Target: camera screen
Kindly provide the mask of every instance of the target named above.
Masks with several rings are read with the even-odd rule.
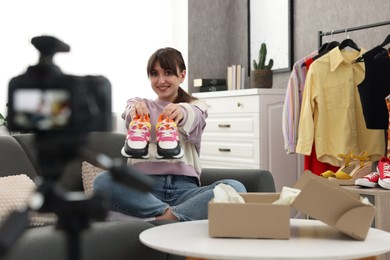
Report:
[[[44,90],[40,89],[16,89],[13,96],[14,119],[13,123],[21,129],[48,130],[62,129],[69,127],[71,118],[71,96],[68,90],[62,89],[48,89]]]

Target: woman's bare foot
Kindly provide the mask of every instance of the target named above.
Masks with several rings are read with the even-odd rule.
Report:
[[[156,217],[156,220],[175,220],[177,221],[178,219],[172,212],[170,208],[169,208],[163,213],[165,214]]]

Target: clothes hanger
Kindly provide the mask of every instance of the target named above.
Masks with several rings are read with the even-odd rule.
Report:
[[[388,50],[384,50],[374,56],[375,61],[376,60],[383,59],[390,59],[390,48],[386,49]]]
[[[386,49],[388,50],[384,50],[376,55],[374,58],[375,59],[390,59],[390,48]],[[390,43],[390,33],[385,39],[383,43],[379,45],[382,48],[388,44]]]
[[[341,44],[337,41],[333,41],[325,43],[320,47],[320,48],[317,55],[313,57],[313,61],[319,58],[327,53],[334,48],[340,45]],[[305,67],[306,65],[306,63],[303,63],[301,66],[301,67]],[[329,34],[332,35],[334,31],[333,31]],[[323,35],[326,36],[326,33]]]
[[[313,60],[315,60],[319,58],[327,53],[336,47],[340,46],[340,43],[337,41],[333,41],[329,43],[328,44],[325,49],[321,52],[319,52],[319,54],[313,57]]]
[[[321,48],[319,51],[319,54],[317,56],[313,57],[314,60],[325,54],[334,48],[340,45],[340,43],[338,41],[334,40],[332,41],[331,42],[327,44],[325,48]],[[334,32],[333,30],[330,34],[330,36],[332,36]]]
[[[379,46],[383,48],[384,46],[390,43],[390,33],[385,39],[383,43],[379,45]]]
[[[363,56],[359,56],[354,62],[354,63],[363,62],[364,60]]]
[[[358,45],[351,39],[350,40],[349,35],[347,35],[347,38],[341,42],[340,46],[339,44],[339,49],[341,50],[347,47],[349,47],[358,51],[360,51],[360,49]],[[345,33],[347,33],[348,29],[347,30],[346,28]]]
[[[340,51],[341,50],[347,47],[351,47],[351,48],[356,50],[359,51],[360,51],[360,48],[358,46],[352,39],[348,38],[344,40],[343,40],[339,46]]]
[[[318,52],[319,54],[323,52],[327,47],[329,43],[330,42],[327,42],[323,44],[322,45],[319,49]],[[333,30],[332,32],[328,35],[332,35],[333,34]],[[322,36],[327,36],[327,35],[326,31],[325,34]]]
[[[323,44],[318,51],[318,53],[322,53],[325,49],[326,51],[326,49],[329,44],[329,42],[327,42]]]
[[[374,59],[383,59],[390,58],[389,55],[390,55],[389,50],[388,48],[387,50],[383,50],[383,51],[379,53],[374,56]],[[382,48],[388,44],[390,43],[390,33],[385,39],[379,46],[381,48]],[[361,56],[355,60],[355,63],[360,62],[361,62],[365,59]]]

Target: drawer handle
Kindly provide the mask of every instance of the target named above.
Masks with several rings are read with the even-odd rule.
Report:
[[[229,124],[219,124],[218,127],[223,128],[230,128],[231,125]]]
[[[239,102],[237,102],[237,107],[239,107],[243,106],[243,104]]]
[[[232,150],[228,148],[219,148],[218,150],[221,152],[229,152]]]

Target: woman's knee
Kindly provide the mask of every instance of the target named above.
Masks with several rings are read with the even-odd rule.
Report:
[[[109,189],[110,184],[112,180],[110,174],[107,173],[109,172],[103,172],[95,177],[93,183],[93,188],[95,193],[106,193]]]
[[[238,192],[246,192],[246,187],[240,182],[236,180],[231,179],[227,179],[222,181],[223,183],[231,186]]]

